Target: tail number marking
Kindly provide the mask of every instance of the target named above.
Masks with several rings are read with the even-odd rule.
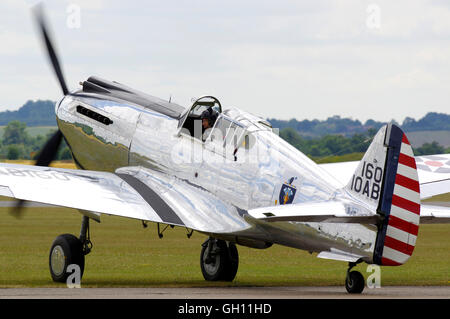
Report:
[[[364,160],[362,169],[361,174],[357,176],[354,174],[352,178],[351,189],[352,190],[374,200],[378,200],[380,195],[381,186],[380,185],[382,180],[383,174],[383,169],[380,167],[374,167],[374,165],[370,163],[366,163]]]

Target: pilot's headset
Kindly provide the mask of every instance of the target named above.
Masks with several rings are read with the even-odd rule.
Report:
[[[206,118],[208,119],[209,125],[211,128],[214,124],[216,119],[217,119],[217,115],[215,111],[211,108],[213,107],[209,107],[204,111],[203,111],[201,115],[201,119]]]

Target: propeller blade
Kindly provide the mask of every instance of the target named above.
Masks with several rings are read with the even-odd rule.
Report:
[[[56,157],[58,149],[62,141],[62,136],[63,136],[60,130],[57,130],[47,142],[42,149],[37,157],[35,165],[38,166],[49,166],[52,161]]]
[[[33,8],[35,18],[37,22],[40,31],[42,35],[43,41],[45,44],[49,58],[59,82],[64,95],[66,95],[69,93],[58,58],[50,37],[48,30],[46,26],[44,14],[43,10],[42,5],[36,5],[34,9]]]
[[[42,149],[39,154],[35,164],[37,166],[49,166],[50,164],[56,156],[60,145],[62,141],[63,136],[60,130],[57,130],[47,142]],[[11,209],[10,213],[17,218],[21,218],[23,214],[23,208],[26,202],[23,200],[18,200],[16,205]]]
[[[23,208],[25,205],[26,201],[22,200],[18,200],[16,204],[9,212],[10,214],[18,219],[21,219],[23,216]]]
[[[42,5],[36,5],[33,9],[34,15],[47,50],[48,56],[52,65],[59,82],[64,95],[70,94],[69,93],[63,74],[56,52],[53,45],[45,22],[45,18]],[[37,166],[49,166],[56,156],[63,136],[60,130],[57,130],[46,143],[39,154],[35,164]],[[11,211],[11,214],[18,218],[22,217],[23,208],[25,204],[25,200],[19,200],[15,206]]]

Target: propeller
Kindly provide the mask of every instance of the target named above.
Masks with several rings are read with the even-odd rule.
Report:
[[[33,9],[33,14],[37,24],[38,30],[40,33],[48,55],[51,64],[58,80],[64,96],[70,94],[68,90],[58,58],[49,34],[44,13],[42,4],[38,4]],[[60,144],[61,144],[63,135],[59,129],[58,129],[46,143],[39,153],[35,163],[36,166],[49,166],[56,157]],[[22,214],[22,210],[25,205],[25,200],[19,200],[11,212],[17,217],[20,218]]]
[[[53,67],[56,76],[60,84],[63,94],[65,95],[69,94],[69,93],[58,58],[50,37],[47,26],[42,4],[37,4],[33,9],[34,16],[37,23],[38,28],[41,34],[44,45],[45,44],[50,62]]]

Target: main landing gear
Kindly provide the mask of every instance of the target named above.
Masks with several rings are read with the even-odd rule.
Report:
[[[239,261],[237,248],[236,248],[235,244],[212,238],[208,238],[202,245],[200,260],[201,269],[205,280],[210,281],[231,281],[235,278],[238,268]]]
[[[80,269],[80,281],[83,274],[85,262],[85,256],[92,250],[92,244],[89,238],[89,217],[83,216],[82,226],[79,238],[70,234],[63,234],[58,236],[54,241],[50,250],[49,259],[49,267],[51,276],[53,281],[65,283],[70,274],[67,270],[67,267],[72,264],[78,265]]]
[[[351,271],[351,269],[357,265],[357,263],[353,263],[351,262],[347,271],[347,276],[345,282],[345,287],[348,293],[355,294],[360,294],[364,290],[365,282],[364,278],[360,272],[356,271]]]

